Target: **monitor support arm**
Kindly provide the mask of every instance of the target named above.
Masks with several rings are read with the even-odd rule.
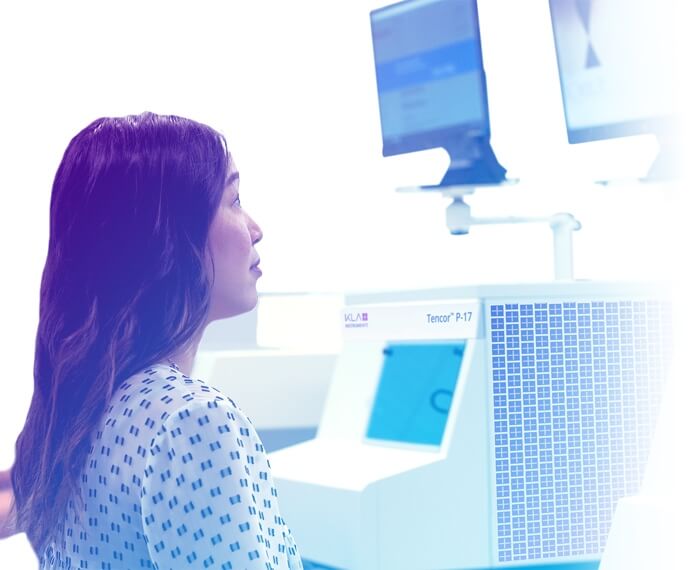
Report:
[[[438,187],[442,194],[453,199],[446,211],[446,220],[449,231],[454,235],[467,235],[472,225],[492,225],[534,223],[548,223],[553,233],[554,263],[554,275],[556,280],[573,280],[573,250],[572,233],[582,228],[580,223],[571,213],[557,213],[550,216],[530,217],[490,217],[480,218],[471,216],[471,206],[464,201],[464,197],[474,193],[475,186],[451,186],[447,187]],[[408,192],[424,190],[428,187],[401,188],[400,192]],[[436,187],[429,187],[430,191]]]

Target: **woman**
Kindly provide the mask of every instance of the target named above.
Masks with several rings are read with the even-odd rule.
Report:
[[[190,375],[198,343],[208,323],[252,310],[257,302],[258,256],[254,246],[262,239],[261,229],[240,206],[238,173],[223,136],[205,125],[179,117],[144,113],[137,116],[97,119],[75,136],[69,144],[56,175],[51,195],[49,248],[41,285],[40,316],[35,349],[34,392],[26,423],[18,439],[12,477],[17,527],[26,532],[43,568],[176,568],[267,569],[303,567],[294,540],[280,513],[268,459],[252,423],[233,401]]]

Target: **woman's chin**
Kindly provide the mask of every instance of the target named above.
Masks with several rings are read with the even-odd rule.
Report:
[[[252,311],[257,307],[258,301],[258,294],[254,289],[253,293],[242,303],[239,299],[234,300],[237,302],[223,307],[218,307],[217,309],[210,312],[211,316],[209,322],[235,317]]]

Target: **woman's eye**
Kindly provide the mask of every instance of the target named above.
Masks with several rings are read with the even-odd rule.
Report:
[[[237,197],[235,201],[234,200],[233,205],[237,205],[237,206],[241,207],[241,204],[240,197]]]

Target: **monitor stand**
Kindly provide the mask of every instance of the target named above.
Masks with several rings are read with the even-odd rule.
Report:
[[[497,184],[505,181],[506,169],[499,164],[491,147],[489,137],[465,137],[456,144],[450,144],[444,147],[451,159],[449,168],[439,186],[452,186],[476,184]]]
[[[683,160],[682,139],[676,130],[663,131],[653,133],[656,137],[659,150],[646,175],[641,177],[632,177],[598,180],[594,183],[604,186],[620,186],[628,184],[633,185],[637,183],[669,184],[678,182],[684,173]]]
[[[672,181],[680,178],[682,169],[681,142],[676,134],[668,133],[657,134],[657,139],[659,146],[659,151],[646,176],[641,179],[644,182],[653,182]]]

